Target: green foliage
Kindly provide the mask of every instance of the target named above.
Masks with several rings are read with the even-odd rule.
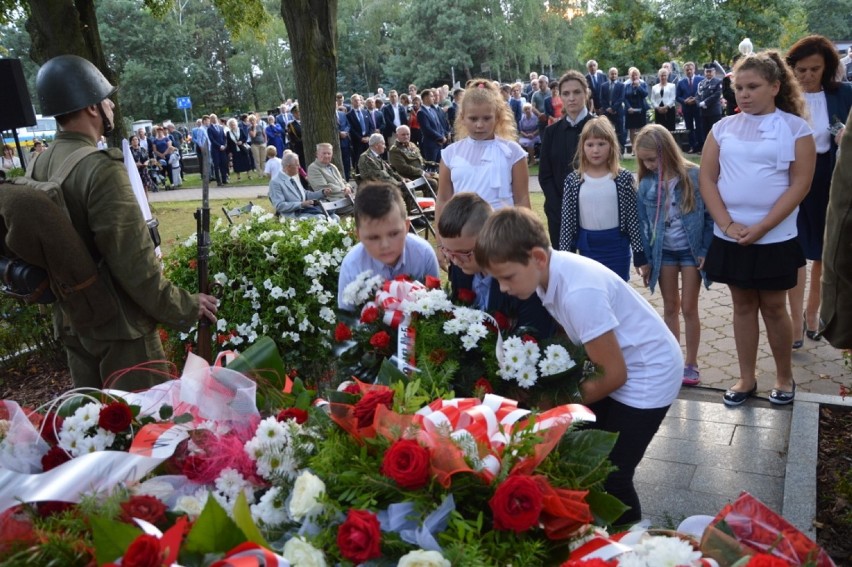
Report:
[[[53,337],[52,310],[51,306],[28,305],[16,299],[0,294],[0,359],[5,359],[3,364],[15,365],[26,363],[27,356],[15,356],[28,350],[30,355],[51,361],[58,361],[62,359],[63,353],[62,345]]]
[[[133,525],[121,522],[117,522],[100,516],[93,516],[90,521],[92,526],[93,540],[96,551],[96,557],[99,564],[114,561],[122,556],[133,541],[143,533],[141,529]]]
[[[834,41],[848,39],[852,30],[852,0],[803,0],[800,5],[807,17],[808,32],[823,35]]]
[[[202,512],[193,525],[182,546],[182,551],[189,553],[225,553],[238,545],[247,541],[246,536],[238,526],[228,515],[218,502],[213,497],[209,497]]]

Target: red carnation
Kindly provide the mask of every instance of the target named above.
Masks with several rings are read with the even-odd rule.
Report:
[[[430,477],[430,457],[429,450],[413,440],[397,440],[385,453],[381,468],[381,473],[395,481],[402,489],[415,490],[422,488],[428,484]]]
[[[784,567],[788,565],[787,561],[766,553],[760,553],[751,557],[746,567]]]
[[[339,322],[335,329],[334,336],[336,341],[340,342],[348,340],[352,338],[352,333],[350,328],[343,322]]]
[[[131,424],[133,417],[130,407],[125,402],[114,402],[105,406],[100,410],[98,424],[99,427],[113,433],[119,433],[125,431]]]
[[[378,350],[384,350],[389,347],[391,338],[389,334],[385,331],[380,331],[373,334],[368,343]]]
[[[165,513],[166,509],[165,504],[155,497],[147,495],[132,496],[128,501],[120,503],[121,511],[121,520],[128,523],[132,523],[133,518],[141,519],[157,526],[166,519]]]
[[[51,470],[72,459],[64,450],[57,445],[53,447],[42,457],[41,462],[44,473]]]
[[[343,557],[357,564],[363,563],[367,561],[381,556],[380,542],[381,544],[380,524],[376,516],[370,511],[350,509],[346,519],[339,527],[337,537],[337,544]]]
[[[283,422],[289,419],[293,419],[299,424],[305,423],[308,419],[308,413],[304,410],[296,408],[286,408],[278,413],[276,417],[277,421]]]
[[[155,536],[146,534],[142,534],[131,543],[122,559],[122,566],[127,567],[161,567],[164,561],[163,554],[160,547],[160,540]]]
[[[467,304],[471,304],[476,300],[476,295],[474,291],[470,289],[462,288],[457,291],[457,297],[460,302]]]
[[[379,314],[378,308],[374,305],[370,305],[363,310],[361,314],[360,321],[361,323],[368,324],[375,322],[378,318]]]
[[[373,390],[367,393],[355,404],[354,411],[354,416],[357,420],[358,427],[362,428],[372,426],[377,406],[381,404],[388,408],[392,406],[394,395],[393,390]]]
[[[518,533],[525,531],[537,525],[543,506],[541,492],[533,479],[526,475],[510,475],[496,490],[489,503],[494,519],[494,528],[498,530],[512,530]]]
[[[343,392],[354,395],[361,395],[361,390],[357,383],[353,382],[346,386],[343,390]]]
[[[63,417],[50,411],[45,416],[42,422],[41,436],[47,443],[54,444],[58,443],[58,431],[61,429],[64,419]]]
[[[494,391],[490,381],[483,377],[480,377],[474,384],[474,390],[481,390],[485,394],[490,394]]]
[[[499,330],[505,330],[509,328],[509,321],[508,317],[501,312],[497,310],[493,315]]]
[[[425,288],[432,290],[441,288],[441,281],[439,278],[429,275],[427,275],[425,279]]]

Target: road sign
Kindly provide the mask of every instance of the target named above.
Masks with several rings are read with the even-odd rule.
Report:
[[[191,97],[178,97],[176,100],[178,109],[192,109]]]

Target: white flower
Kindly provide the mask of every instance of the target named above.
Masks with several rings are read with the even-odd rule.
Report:
[[[420,549],[408,553],[400,558],[397,567],[451,567],[451,563],[442,556],[440,552],[434,551],[427,551]]]
[[[269,526],[275,526],[284,523],[288,519],[282,503],[281,489],[278,487],[272,487],[263,495],[258,503],[251,506],[251,511],[252,515],[256,520],[260,520],[265,524]]]
[[[215,488],[230,499],[236,498],[238,494],[250,485],[238,470],[230,468],[224,468],[221,472],[219,476],[215,481]]]
[[[228,279],[227,275],[221,272],[217,273],[213,277],[214,282],[219,284],[220,285],[225,286],[227,285],[229,280]]]
[[[576,364],[571,358],[567,350],[563,346],[554,344],[547,347],[544,352],[544,356],[539,365],[542,375],[551,375],[560,373],[572,368]]]
[[[333,310],[328,307],[323,306],[320,310],[319,314],[320,318],[333,325],[336,321],[336,316]]]
[[[291,497],[289,504],[289,511],[291,516],[298,521],[307,516],[312,516],[322,511],[322,504],[318,502],[318,498],[325,493],[326,489],[325,485],[320,478],[307,471],[303,471],[296,480],[293,487]]]
[[[272,290],[273,286],[271,279],[267,278],[263,283],[264,288],[268,290]]]
[[[273,299],[279,299],[284,297],[284,293],[283,289],[279,286],[274,286],[270,291],[270,297]]]
[[[183,496],[178,499],[173,509],[174,512],[186,514],[188,516],[195,518],[199,516],[203,510],[206,504],[209,493],[204,489],[198,491],[193,495]]]
[[[675,567],[683,565],[691,565],[701,557],[701,552],[694,551],[690,544],[678,538],[658,536],[650,536],[642,540],[634,546],[632,552],[619,556],[619,565],[625,567]]]
[[[282,552],[285,558],[295,567],[326,567],[327,563],[322,552],[314,547],[302,537],[293,537],[285,544]]]
[[[216,329],[220,332],[224,332],[227,329],[228,323],[224,318],[219,318],[217,321]]]
[[[273,416],[265,419],[259,424],[254,437],[264,443],[276,444],[279,443],[286,443],[288,439],[286,428]]]

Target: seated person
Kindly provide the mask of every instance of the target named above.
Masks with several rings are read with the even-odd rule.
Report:
[[[484,272],[477,263],[473,253],[479,232],[492,212],[491,206],[476,193],[463,193],[455,194],[448,202],[439,220],[438,227],[441,243],[439,248],[450,265],[448,274],[453,300],[458,299],[459,289],[466,289],[475,292],[474,307],[492,314],[499,311],[511,320],[514,328],[529,327],[535,331],[531,333],[539,339],[549,338],[558,329],[558,325],[543,306],[540,299],[534,295],[527,299],[522,300],[502,292],[497,280]]]
[[[266,163],[264,167],[264,176],[270,179],[275,178],[282,168],[282,160],[277,157],[277,148],[272,145],[266,146]]]
[[[278,216],[298,218],[317,217],[324,217],[325,213],[317,201],[325,196],[325,191],[306,191],[300,178],[299,171],[299,158],[294,152],[284,153],[282,161],[282,169],[270,182],[268,196]]]
[[[352,189],[344,179],[337,167],[332,163],[333,153],[332,145],[328,143],[321,143],[316,145],[316,160],[308,166],[307,175],[308,181],[315,190],[328,190],[328,201],[335,201],[352,195]],[[352,215],[353,205],[349,205],[336,211],[340,215]]]
[[[391,183],[373,182],[362,185],[356,194],[354,215],[357,238],[361,241],[349,251],[341,264],[338,289],[338,306],[342,309],[353,311],[357,306],[346,304],[343,299],[343,293],[347,285],[368,270],[389,280],[402,274],[424,283],[426,276],[439,277],[439,269],[436,255],[431,245],[425,240],[409,232],[409,223],[404,202],[398,189]]]
[[[596,415],[595,428],[620,433],[609,457],[617,469],[605,480],[604,489],[631,508],[612,524],[619,525],[638,522],[642,517],[640,503],[633,482],[634,472],[681,387],[683,362],[680,346],[653,307],[616,274],[598,262],[570,252],[552,250],[546,229],[533,212],[524,208],[506,208],[491,215],[479,233],[475,249],[476,262],[499,282],[501,290],[523,300],[538,295],[543,305],[563,328],[571,341],[584,346],[589,359],[596,365],[599,375],[582,382],[579,386],[583,401]]]
[[[400,175],[405,178],[414,179],[421,176],[425,176],[431,187],[433,194],[437,194],[438,182],[438,175],[434,172],[427,172],[424,170],[425,162],[420,151],[417,146],[410,142],[411,136],[411,129],[406,125],[401,125],[396,130],[396,135],[397,141],[389,151],[389,162],[392,168]]]
[[[358,168],[361,181],[380,181],[395,184],[403,185],[409,181],[394,170],[381,156],[385,149],[384,137],[380,134],[374,133],[369,138],[369,148],[359,157]],[[399,187],[408,211],[417,210],[409,193],[404,187]]]

